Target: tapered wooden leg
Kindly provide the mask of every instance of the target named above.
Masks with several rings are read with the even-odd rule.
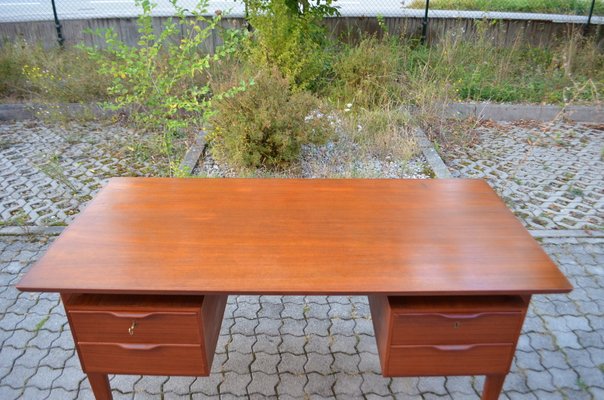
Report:
[[[89,373],[87,374],[95,399],[98,400],[112,400],[112,394],[107,374],[95,373]]]
[[[496,400],[498,399],[502,389],[506,375],[487,375],[486,378],[481,399],[484,400]]]

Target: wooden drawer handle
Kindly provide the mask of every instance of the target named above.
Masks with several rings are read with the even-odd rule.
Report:
[[[142,319],[147,318],[158,313],[138,313],[118,312],[105,312],[117,318],[132,319]]]
[[[405,318],[409,316],[423,316],[421,317],[437,316],[448,319],[454,319],[461,320],[474,319],[490,315],[497,315],[499,316],[504,315],[508,315],[512,316],[515,315],[519,315],[519,313],[509,312],[479,312],[481,313],[467,314],[457,314],[435,313],[426,313],[416,314],[412,313],[406,314],[397,314],[397,318]]]
[[[115,344],[118,346],[123,349],[128,350],[134,350],[145,351],[152,350],[156,348],[161,347],[161,345],[153,344]]]
[[[441,345],[437,346],[431,346],[441,351],[467,351],[477,346],[475,345]]]

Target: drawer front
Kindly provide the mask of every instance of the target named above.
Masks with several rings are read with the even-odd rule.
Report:
[[[477,344],[475,345],[452,345],[430,346],[394,346],[390,348],[388,360],[385,367],[384,376],[417,376],[422,375],[431,376],[454,375],[473,375],[504,374],[508,372],[513,354],[513,344],[497,344],[491,345]]]
[[[91,311],[70,311],[71,323],[71,328],[79,342],[140,343],[154,344],[159,343],[184,344],[201,344],[201,328],[199,320],[199,314],[192,312],[143,312]]]
[[[519,333],[522,321],[522,314],[518,312],[484,313],[453,313],[393,314],[391,345],[406,345],[437,344],[441,345],[454,344],[499,343],[514,343]]]
[[[202,345],[164,345],[93,343],[78,343],[83,368],[85,372],[92,372],[124,374],[170,375],[193,376],[208,376],[210,367],[206,366]]]

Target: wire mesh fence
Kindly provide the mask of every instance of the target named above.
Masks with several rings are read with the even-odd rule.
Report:
[[[578,24],[604,24],[604,0],[370,0],[333,0],[333,5],[337,7],[341,17],[399,17],[422,18],[426,28],[432,18],[447,18],[517,20],[531,20]],[[0,24],[14,22],[45,21],[54,22],[59,29],[61,21],[116,18],[135,18],[141,11],[135,0],[0,0]],[[220,10],[225,17],[245,18],[245,0],[209,0],[206,12],[211,15]],[[172,16],[175,10],[169,0],[154,0],[153,16]],[[194,9],[199,0],[178,0],[179,5],[188,9]]]

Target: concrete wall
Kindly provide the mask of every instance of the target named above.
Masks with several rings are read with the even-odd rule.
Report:
[[[487,28],[479,31],[499,44],[507,47],[519,39],[523,42],[535,45],[551,45],[568,36],[569,33],[582,29],[582,24],[576,22],[521,19],[523,20],[498,20],[493,24],[489,23]],[[65,20],[61,22],[63,26],[63,34],[68,45],[80,43],[103,46],[105,40],[85,31],[112,27],[127,44],[136,44],[138,37],[135,18],[107,18],[99,19]],[[31,21],[25,22],[0,23],[0,44],[13,41],[17,38],[21,38],[29,42],[42,44],[46,47],[55,46],[57,42],[54,21]],[[446,37],[467,40],[475,38],[479,30],[477,20],[464,18],[432,17],[429,22],[429,40],[436,43]],[[345,40],[354,41],[364,32],[381,33],[376,17],[341,17],[328,19],[326,23],[333,35]],[[422,23],[421,17],[387,17],[384,21],[390,33],[420,38]],[[244,20],[240,18],[224,18],[221,23],[224,28],[243,26]],[[215,32],[206,45],[208,50],[212,50],[221,43],[220,35]],[[595,35],[600,41],[604,32],[603,25],[590,26],[590,35]],[[158,31],[168,18],[164,17],[154,17],[154,23]]]

